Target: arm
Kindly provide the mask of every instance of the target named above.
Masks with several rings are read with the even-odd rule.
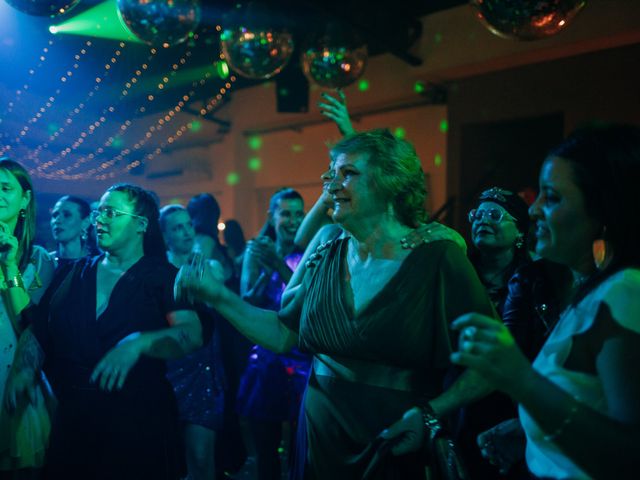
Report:
[[[335,122],[341,134],[345,136],[352,134],[356,132],[352,125],[346,103],[346,96],[342,90],[337,90],[337,98],[332,96],[325,92],[321,94],[322,101],[318,103],[321,114]]]
[[[608,407],[608,416],[596,411],[574,398],[534,370],[516,346],[512,336],[504,326],[482,316],[466,315],[456,321],[456,328],[465,329],[474,328],[472,336],[453,357],[454,362],[479,370],[493,385],[510,395],[523,406],[556,445],[574,462],[594,478],[636,478],[640,455],[640,412],[637,407],[640,403],[640,383],[635,366],[640,362],[640,334],[624,328],[615,322],[607,305],[603,303],[598,313],[595,326],[588,333],[591,338],[588,350],[595,351],[595,367],[597,376],[601,378]]]
[[[225,287],[222,282],[221,267],[217,262],[212,265],[207,264],[201,276],[195,275],[188,266],[182,267],[176,279],[176,296],[181,296],[184,291],[188,291],[199,300],[212,305],[223,316],[238,330],[253,342],[257,343],[272,351],[280,353],[289,351],[297,342],[297,335],[280,321],[277,312],[258,308],[244,301],[238,296]]]
[[[170,327],[155,331],[133,333],[124,338],[99,361],[91,375],[91,381],[99,383],[100,388],[110,391],[114,388],[121,389],[131,368],[137,363],[141,356],[163,359],[169,359],[178,358],[194,351],[202,345],[201,324],[195,312],[188,310],[181,310],[167,313],[167,319]]]
[[[320,229],[325,226],[334,223],[328,213],[329,209],[333,207],[333,200],[323,187],[323,192],[309,211],[305,216],[295,236],[295,244],[302,249],[307,247],[313,238]]]

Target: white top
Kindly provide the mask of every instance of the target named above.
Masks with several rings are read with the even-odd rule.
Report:
[[[627,269],[614,274],[603,282],[574,307],[568,308],[563,314],[532,365],[535,370],[579,401],[604,414],[609,413],[601,379],[596,375],[564,369],[563,366],[571,351],[573,336],[588,331],[593,324],[601,302],[605,302],[609,307],[613,318],[619,325],[640,334],[640,269]],[[521,405],[519,410],[521,422],[527,437],[526,459],[529,468],[535,476],[562,479],[587,479],[591,478],[571,461],[551,442],[544,439],[545,434]]]

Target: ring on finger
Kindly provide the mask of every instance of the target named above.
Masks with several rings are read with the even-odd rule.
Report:
[[[473,341],[475,337],[477,332],[477,328],[472,326],[468,327],[466,327],[462,332],[462,336],[464,340],[466,340]]]

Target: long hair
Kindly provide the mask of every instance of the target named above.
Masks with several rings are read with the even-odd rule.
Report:
[[[201,193],[191,198],[187,205],[187,209],[192,219],[194,229],[197,234],[201,234],[209,236],[219,245],[218,230],[218,223],[220,216],[220,207],[214,196],[208,193]]]
[[[11,174],[18,182],[24,192],[30,191],[30,200],[23,212],[19,215],[13,234],[18,239],[18,267],[23,272],[31,258],[36,229],[36,204],[32,181],[27,171],[18,163],[5,157],[0,159],[0,168]]]
[[[259,236],[266,236],[275,242],[276,240],[276,232],[271,220],[274,213],[279,206],[281,201],[293,199],[304,202],[302,197],[298,191],[288,187],[283,187],[274,193],[271,198],[269,204],[268,217],[265,223],[259,232]]]
[[[83,220],[90,216],[91,212],[91,205],[85,200],[77,196],[71,195],[64,195],[58,199],[56,203],[63,202],[70,202],[77,205],[80,216]],[[86,229],[86,239],[81,239],[82,246],[85,247],[89,255],[93,255],[98,251],[95,231],[92,224]]]
[[[397,138],[387,129],[378,129],[347,136],[331,148],[330,155],[333,160],[339,154],[353,154],[364,153],[368,154],[368,163],[373,171],[373,187],[383,199],[391,204],[398,219],[402,224],[413,227],[426,220],[427,216],[424,206],[427,194],[425,184],[425,177],[419,159],[413,146],[407,141]]]
[[[166,248],[160,227],[159,220],[159,213],[158,204],[155,197],[151,192],[136,185],[124,183],[120,183],[107,188],[107,192],[113,192],[115,191],[124,193],[133,204],[135,214],[144,217],[148,220],[147,228],[143,238],[143,249],[145,256],[158,258],[166,260]]]
[[[577,293],[573,303],[578,301],[610,275],[624,268],[631,267],[640,267],[640,249],[638,243],[640,236],[640,218],[637,214],[637,190],[640,177],[640,128],[630,125],[596,124],[577,130],[549,153],[548,158],[558,157],[568,161],[573,175],[573,179],[583,196],[586,214],[602,226],[601,238],[607,241],[613,252],[612,260],[607,267],[593,275]]]

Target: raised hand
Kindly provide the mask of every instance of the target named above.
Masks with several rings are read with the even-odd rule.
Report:
[[[351,134],[356,133],[352,125],[346,103],[346,96],[342,90],[338,89],[337,92],[337,98],[326,92],[321,94],[322,100],[318,105],[322,114],[335,122],[340,132],[345,136]]]
[[[18,241],[11,231],[6,223],[0,221],[0,263],[5,266],[12,264],[16,264],[17,260],[18,245]]]
[[[224,288],[224,268],[220,262],[214,260],[210,260],[202,265],[202,268],[189,264],[181,267],[174,283],[174,297],[179,300],[186,299],[195,299],[206,303],[211,302],[215,303],[219,295]]]

